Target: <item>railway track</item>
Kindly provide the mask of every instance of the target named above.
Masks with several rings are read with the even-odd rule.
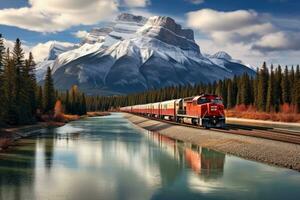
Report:
[[[209,129],[218,132],[230,134],[240,135],[253,137],[266,139],[278,141],[300,145],[300,131],[299,133],[291,131],[279,130],[275,128],[266,127],[262,127],[249,125],[227,124],[225,129],[221,129],[213,128]],[[145,116],[141,116],[143,117],[154,120],[176,125],[188,127],[200,129],[204,129],[203,127],[195,126],[197,125],[185,124],[167,120],[159,119],[151,117]],[[136,116],[140,116],[142,115],[138,115]]]

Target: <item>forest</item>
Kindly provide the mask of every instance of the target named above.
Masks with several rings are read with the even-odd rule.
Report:
[[[81,93],[76,86],[72,87],[69,91],[63,92],[59,92],[55,90],[50,68],[48,67],[43,86],[38,86],[35,75],[35,62],[32,53],[29,53],[28,58],[25,58],[25,54],[22,48],[20,39],[17,39],[12,50],[4,46],[4,40],[0,33],[0,127],[11,125],[19,125],[32,124],[41,121],[49,120],[62,113],[66,113],[80,115],[86,114],[86,106],[84,93]],[[64,104],[59,109],[54,107],[61,104],[63,98]]]

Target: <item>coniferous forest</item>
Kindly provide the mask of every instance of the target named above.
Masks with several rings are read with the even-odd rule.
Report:
[[[51,118],[54,113],[54,108],[56,101],[64,100],[65,105],[63,111],[66,113],[82,115],[87,113],[86,112],[85,94],[79,92],[75,87],[65,93],[61,93],[55,90],[50,68],[48,68],[43,86],[38,86],[35,75],[35,62],[32,54],[30,52],[28,58],[25,58],[25,54],[21,46],[21,42],[18,38],[14,45],[13,49],[5,48],[3,39],[0,33],[0,126],[11,125],[17,125],[32,124],[43,119],[43,115],[46,115]],[[66,101],[65,98],[70,96],[70,99]]]
[[[239,105],[250,106],[261,112],[279,112],[282,106],[286,105],[294,108],[295,112],[300,112],[300,77],[299,66],[288,68],[286,65],[283,69],[280,65],[275,68],[272,64],[269,68],[265,62],[259,70],[257,70],[257,76],[249,76],[248,74],[244,74],[241,76],[236,76],[232,79],[218,80],[220,81],[209,84],[200,84],[193,86],[174,86],[156,90],[152,90],[140,93],[123,96],[107,97],[102,97],[100,96],[87,98],[87,110],[106,110],[123,106],[148,103],[198,95],[204,93],[216,94],[222,96],[223,98],[225,108],[231,109]]]

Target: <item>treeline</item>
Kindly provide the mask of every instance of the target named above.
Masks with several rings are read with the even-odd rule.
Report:
[[[208,84],[200,84],[193,86],[177,86],[169,87],[157,90],[152,90],[140,93],[123,96],[103,97],[99,96],[87,98],[87,109],[92,111],[95,110],[102,110],[102,111],[129,105],[141,104],[161,101],[197,95],[204,93],[211,93],[219,95],[223,97],[225,107],[229,109],[239,105],[251,105],[260,111],[273,112],[280,112],[280,105],[287,104],[293,106],[299,110],[300,110],[300,77],[299,66],[288,68],[287,66],[283,69],[278,65],[275,70],[272,64],[269,68],[268,68],[265,62],[262,67],[257,71],[256,75],[252,76],[245,74],[241,76],[236,76],[231,79],[220,80],[216,82]]]
[[[65,104],[64,111],[64,112],[68,114],[79,115],[84,115],[87,113],[86,100],[85,94],[79,91],[78,87],[75,84],[71,89],[66,91],[65,93],[61,93],[60,96],[60,100],[61,98],[64,106]]]
[[[21,45],[21,41],[17,39],[13,48],[12,51],[4,46],[4,41],[0,33],[0,126],[9,125],[17,125],[30,124],[34,123],[38,120],[40,120],[43,115],[53,116],[55,102],[69,95],[69,92],[65,93],[60,93],[55,90],[50,68],[47,69],[43,87],[37,84],[35,73],[35,63],[32,55],[30,52],[28,58],[25,59],[23,50]],[[65,110],[70,113],[82,114],[86,114],[85,102],[82,101],[78,102],[81,97],[86,98],[82,94],[74,90],[71,94],[71,100],[67,102],[68,108]],[[80,107],[79,112],[73,107]]]

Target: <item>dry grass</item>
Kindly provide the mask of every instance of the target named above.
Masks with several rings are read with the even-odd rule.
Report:
[[[268,112],[260,112],[253,106],[237,105],[234,109],[226,110],[226,116],[229,117],[233,117],[250,119],[265,120],[277,121],[282,122],[300,122],[300,113],[295,112],[297,109],[293,106],[287,105],[289,104],[285,104],[281,106],[280,110],[281,111],[277,113],[275,112],[266,113]]]

